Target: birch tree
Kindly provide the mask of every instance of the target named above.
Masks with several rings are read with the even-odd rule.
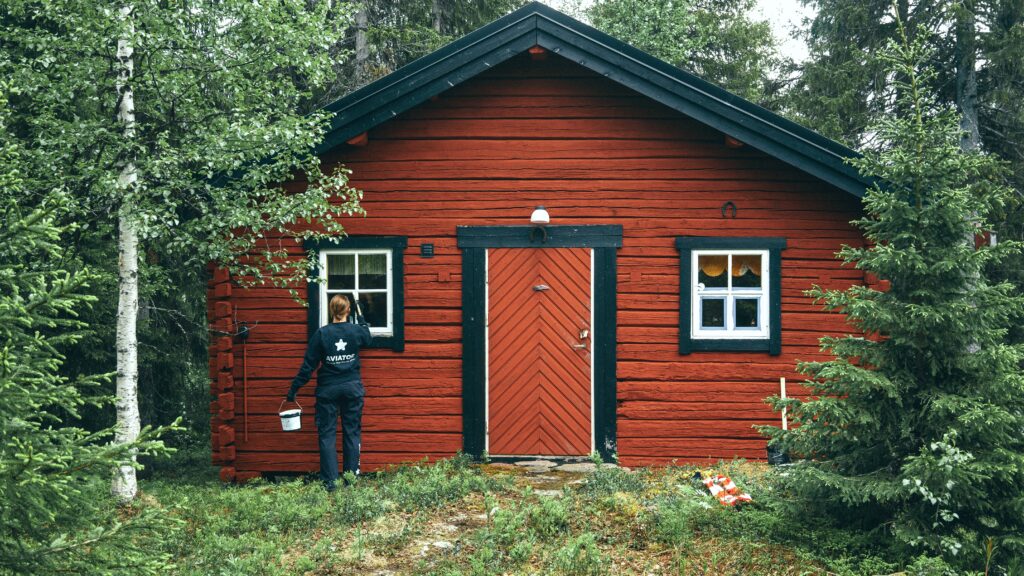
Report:
[[[110,446],[111,429],[90,432],[74,424],[84,406],[105,404],[110,400],[99,393],[109,374],[93,374],[72,380],[60,374],[64,358],[59,349],[82,338],[87,328],[79,313],[98,300],[88,292],[97,275],[87,269],[70,269],[65,261],[63,239],[74,232],[75,224],[62,223],[74,209],[74,199],[61,189],[31,190],[27,186],[33,181],[25,169],[29,155],[17,137],[9,131],[8,95],[17,91],[0,76],[0,354],[0,496],[0,573],[24,575],[80,574],[141,575],[164,573],[166,554],[137,547],[140,535],[175,530],[179,523],[151,505],[122,515],[113,512],[107,489],[109,470],[140,452],[150,454],[166,452],[159,438],[166,430],[144,430],[132,443]],[[0,67],[7,64],[0,54]]]
[[[25,203],[40,202],[40,190],[64,189],[75,199],[73,219],[94,230],[111,230],[118,254],[117,363],[117,442],[129,442],[139,432],[136,325],[138,317],[141,255],[155,246],[193,260],[231,266],[238,276],[252,282],[271,280],[286,285],[305,277],[307,267],[286,258],[288,245],[281,236],[342,235],[341,217],[359,213],[359,193],[348,186],[347,171],[322,172],[314,151],[329,121],[328,115],[298,113],[313,92],[334,79],[330,49],[336,45],[351,21],[348,5],[289,0],[261,4],[245,0],[164,2],[143,0],[116,6],[84,0],[11,0],[0,5],[0,40],[10,57],[0,71],[22,90],[10,99],[11,133],[22,145],[27,172]],[[128,461],[116,471],[112,490],[123,503],[135,496],[134,464]],[[304,193],[286,193],[278,184],[297,176],[309,182]]]
[[[114,443],[121,445],[131,444],[137,438],[141,425],[138,404],[138,347],[136,326],[138,311],[138,228],[132,213],[138,180],[138,176],[134,154],[130,153],[123,160],[116,184],[118,195],[122,200],[118,210],[118,263],[119,293],[116,324],[116,397],[117,423]],[[135,119],[134,96],[131,84],[134,69],[133,46],[135,33],[133,7],[128,4],[120,9],[123,38],[118,39],[116,57],[117,78],[116,83],[117,118],[122,127],[122,133],[125,145],[131,148],[135,137]],[[134,498],[137,491],[135,468],[126,462],[115,470],[111,492],[122,502],[127,502]]]

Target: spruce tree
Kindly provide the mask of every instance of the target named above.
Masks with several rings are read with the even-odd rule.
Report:
[[[949,105],[940,105],[927,88],[934,74],[925,64],[931,57],[921,41],[909,41],[901,27],[899,43],[891,43],[880,56],[888,66],[903,115],[887,117],[873,129],[885,146],[855,162],[862,172],[878,180],[864,198],[865,217],[855,222],[866,234],[866,247],[843,247],[840,259],[883,281],[878,289],[861,285],[844,290],[813,289],[809,293],[831,311],[842,312],[860,334],[822,338],[822,346],[834,359],[800,364],[814,395],[803,400],[772,398],[775,409],[788,408],[791,430],[767,429],[775,445],[800,458],[787,478],[811,513],[826,512],[845,521],[892,532],[903,545],[977,567],[984,563],[982,551],[990,538],[1004,560],[1022,552],[1024,528],[1024,378],[1021,373],[1024,349],[1007,343],[1006,332],[1024,310],[1024,300],[1007,282],[991,282],[982,271],[1019,251],[1016,243],[976,246],[975,238],[989,227],[991,218],[1012,196],[1001,175],[1002,166],[986,154],[961,150],[959,118]]]
[[[596,0],[579,13],[597,28],[657,57],[754,102],[766,104],[775,97],[778,87],[772,77],[778,70],[780,63],[771,29],[767,21],[756,19],[752,12],[756,2],[752,0]]]
[[[174,521],[163,518],[155,507],[114,513],[114,501],[107,490],[110,468],[131,462],[129,455],[134,450],[148,455],[165,451],[157,438],[164,430],[145,429],[137,442],[119,446],[111,446],[112,428],[93,433],[73,425],[83,406],[110,403],[97,393],[97,386],[110,375],[85,376],[72,381],[59,374],[64,359],[58,349],[81,338],[86,327],[76,313],[96,299],[86,294],[93,275],[86,270],[67,270],[61,238],[69,233],[68,225],[60,224],[72,208],[73,198],[59,190],[39,190],[35,206],[25,207],[25,152],[8,131],[7,97],[12,85],[0,78],[0,354],[0,574],[147,574],[159,572],[166,558],[136,544],[143,531],[175,527]]]

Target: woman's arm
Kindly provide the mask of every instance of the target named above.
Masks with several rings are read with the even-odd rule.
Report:
[[[322,360],[322,346],[320,346],[320,330],[314,333],[310,340],[301,366],[297,374],[293,380],[287,396],[287,401],[294,401],[297,391],[310,380],[313,371],[318,367]]]

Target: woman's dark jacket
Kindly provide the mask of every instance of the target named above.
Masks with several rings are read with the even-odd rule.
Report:
[[[311,377],[313,370],[320,366],[317,372],[318,387],[331,385],[357,382],[361,381],[359,357],[359,350],[370,343],[371,337],[368,326],[364,323],[335,322],[321,327],[311,338],[301,366],[289,389],[289,399],[293,399],[298,389],[307,383]]]

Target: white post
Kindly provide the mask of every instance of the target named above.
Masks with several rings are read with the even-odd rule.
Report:
[[[786,377],[780,377],[780,382],[781,396],[782,400],[787,398],[786,387]],[[785,406],[782,410],[782,430],[788,430],[787,409]]]

